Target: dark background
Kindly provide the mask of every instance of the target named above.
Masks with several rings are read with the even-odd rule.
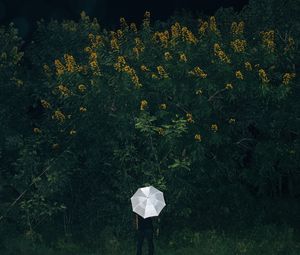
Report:
[[[83,9],[90,17],[97,17],[101,25],[107,27],[112,27],[118,24],[120,17],[124,17],[131,22],[140,22],[146,10],[151,12],[152,19],[157,20],[165,20],[173,14],[175,10],[179,11],[183,9],[190,11],[194,13],[198,12],[210,15],[214,13],[219,8],[233,7],[238,10],[248,3],[248,0],[139,0],[126,0],[122,1],[118,0],[0,0],[0,25],[14,22],[18,28],[21,36],[25,39],[29,39],[35,28],[36,21],[42,19],[48,20],[52,18],[60,20],[63,19],[69,19],[78,20],[79,14]]]

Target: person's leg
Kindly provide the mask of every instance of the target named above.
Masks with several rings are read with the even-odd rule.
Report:
[[[144,237],[144,232],[142,231],[138,231],[137,234],[137,251],[136,255],[142,255],[142,248]]]
[[[154,254],[154,250],[153,237],[153,231],[151,230],[147,230],[146,239],[147,237],[148,245],[148,255],[152,255]]]

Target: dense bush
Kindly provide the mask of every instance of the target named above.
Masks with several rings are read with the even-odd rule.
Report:
[[[16,48],[5,50],[14,52],[12,63],[4,70],[1,86],[8,86],[7,94],[3,94],[1,122],[4,130],[14,130],[20,136],[14,162],[8,157],[1,167],[7,173],[6,180],[20,193],[26,191],[15,208],[20,214],[10,218],[21,219],[29,237],[39,240],[41,232],[45,238],[52,238],[52,233],[62,232],[79,236],[100,233],[105,226],[110,225],[115,235],[127,233],[131,227],[130,197],[139,186],[151,184],[165,192],[167,206],[162,215],[162,229],[167,233],[185,226],[194,229],[225,226],[235,222],[241,226],[272,222],[294,224],[299,208],[291,205],[299,198],[299,102],[299,78],[296,73],[299,25],[294,18],[295,30],[290,30],[270,18],[278,10],[276,1],[271,2],[275,5],[265,18],[253,16],[254,11],[271,1],[256,1],[238,15],[231,10],[219,10],[215,17],[189,18],[178,23],[175,16],[165,24],[150,25],[150,13],[146,12],[140,28],[120,18],[120,29],[113,31],[102,30],[96,19],[92,20],[82,12],[80,21],[40,22],[34,40],[25,52],[25,60],[22,69],[18,65],[21,55]],[[18,39],[10,39],[15,33],[8,36],[2,32],[0,42],[8,47],[20,44]],[[21,85],[22,81],[14,77],[16,71],[24,76],[27,92],[15,86],[13,82]],[[1,132],[1,147],[9,137],[7,132]],[[12,118],[15,128],[2,119]],[[280,202],[284,197],[289,198],[287,204]],[[32,103],[29,111],[23,107],[30,104],[26,100]],[[286,208],[292,209],[289,216],[285,212]],[[284,13],[293,13],[290,7]],[[20,123],[28,126],[24,131]],[[46,233],[42,228],[49,226]]]

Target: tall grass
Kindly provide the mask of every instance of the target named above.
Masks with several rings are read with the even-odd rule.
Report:
[[[172,235],[156,238],[155,243],[156,255],[296,255],[300,254],[300,236],[292,227],[280,227],[272,225],[256,227],[250,230],[244,230],[237,233],[228,233],[212,230],[195,232],[187,231],[177,232]],[[97,242],[89,243],[78,243],[62,239],[48,247],[42,243],[33,243],[29,240],[24,238],[13,239],[4,241],[1,254],[6,255],[79,255],[126,255],[135,254],[135,244],[133,239],[118,239],[111,233],[106,233],[106,240],[102,239]],[[147,244],[145,241],[144,248],[145,254],[147,254]]]

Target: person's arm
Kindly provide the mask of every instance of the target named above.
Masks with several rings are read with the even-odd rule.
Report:
[[[156,228],[156,236],[158,237],[159,236],[160,228],[160,218],[158,218]]]

